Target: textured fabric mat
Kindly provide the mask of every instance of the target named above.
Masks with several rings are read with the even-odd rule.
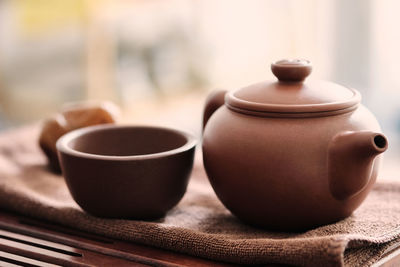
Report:
[[[38,127],[26,127],[0,134],[0,208],[89,232],[114,238],[131,241],[220,261],[248,264],[279,263],[306,266],[369,266],[378,260],[383,254],[397,246],[400,233],[400,183],[378,183],[360,208],[350,217],[340,222],[300,233],[290,233],[270,232],[244,225],[229,213],[218,200],[207,180],[201,164],[201,160],[197,157],[188,190],[182,201],[162,219],[150,222],[129,220],[103,219],[90,216],[81,210],[72,199],[62,177],[51,173],[46,168],[45,159],[37,145]]]

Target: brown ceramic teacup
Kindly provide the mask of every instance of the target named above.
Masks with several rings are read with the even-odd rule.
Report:
[[[82,209],[95,216],[116,218],[153,219],[164,216],[166,212],[178,203],[185,193],[192,168],[196,141],[194,137],[182,131],[159,127],[101,125],[79,129],[62,136],[57,143],[57,148],[63,174],[72,196]]]

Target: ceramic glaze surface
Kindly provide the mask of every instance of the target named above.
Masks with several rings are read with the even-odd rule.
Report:
[[[326,115],[320,110],[311,115],[293,111],[297,115],[289,114],[273,114],[269,111],[259,114],[260,111],[236,109],[225,102],[207,121],[203,134],[203,160],[208,177],[219,199],[232,213],[244,221],[254,225],[281,230],[301,230],[337,221],[350,215],[365,199],[376,179],[381,159],[380,155],[387,147],[387,140],[380,132],[379,124],[370,112],[356,101],[353,107],[342,112],[333,112],[332,108]],[[337,104],[342,100],[348,104],[348,99],[335,95]],[[218,103],[215,97],[206,102]],[[350,98],[353,90],[348,90]],[[229,95],[224,99],[228,101]]]

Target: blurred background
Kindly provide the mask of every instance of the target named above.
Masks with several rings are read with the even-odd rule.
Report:
[[[260,0],[246,1],[210,0],[132,0],[0,0],[0,130],[43,119],[59,109],[63,103],[91,99],[113,101],[122,108],[125,121],[132,123],[161,124],[187,129],[200,135],[201,114],[204,101],[208,92],[215,87],[233,89],[266,79],[273,79],[268,66],[273,61],[285,58],[305,58],[312,61],[314,67],[312,78],[329,80],[358,89],[363,94],[363,102],[378,118],[391,144],[386,157],[386,171],[394,174],[400,158],[400,32],[398,28],[400,24],[400,2],[395,0],[322,0]]]

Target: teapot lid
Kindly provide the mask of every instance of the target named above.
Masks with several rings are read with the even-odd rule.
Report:
[[[255,84],[232,91],[226,95],[226,103],[229,108],[242,113],[266,116],[287,116],[294,117],[330,115],[344,113],[356,109],[361,100],[361,94],[356,90],[339,85],[331,82],[323,81],[313,81],[305,82],[306,77],[311,73],[312,67],[310,61],[297,59],[293,60],[281,60],[271,64],[271,70],[279,81],[268,81]]]

